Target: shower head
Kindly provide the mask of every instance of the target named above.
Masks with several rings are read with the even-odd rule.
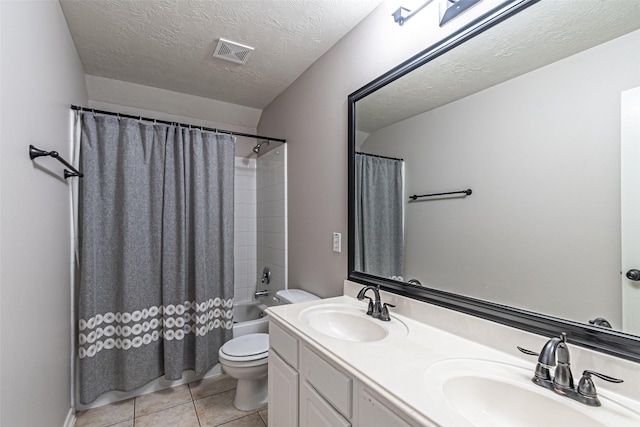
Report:
[[[262,142],[257,144],[253,149],[253,153],[254,151],[257,155],[259,153],[262,146],[263,145],[266,143],[268,146],[270,143],[270,141],[266,140]]]

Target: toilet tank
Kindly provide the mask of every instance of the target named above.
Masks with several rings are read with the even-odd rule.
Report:
[[[299,289],[288,289],[286,290],[280,290],[276,292],[276,298],[283,303],[288,304],[292,304],[305,302],[319,300],[320,298],[315,295],[303,290]]]

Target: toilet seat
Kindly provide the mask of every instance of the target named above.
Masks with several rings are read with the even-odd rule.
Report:
[[[233,339],[225,343],[219,350],[219,356],[227,361],[236,362],[256,362],[264,360],[263,363],[267,363],[269,344],[269,335],[264,333],[259,333],[241,336]]]

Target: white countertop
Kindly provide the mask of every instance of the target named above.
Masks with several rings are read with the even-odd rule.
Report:
[[[432,395],[438,391],[430,390],[425,377],[426,371],[436,363],[451,359],[468,359],[493,361],[522,368],[522,382],[528,382],[533,375],[536,359],[526,360],[401,315],[393,313],[391,322],[382,322],[386,327],[396,325],[401,332],[404,328],[398,326],[398,321],[406,327],[406,332],[392,333],[382,340],[373,342],[351,342],[330,337],[313,329],[301,319],[301,313],[311,307],[333,304],[355,307],[366,315],[367,304],[348,295],[300,304],[286,305],[269,308],[267,312],[273,319],[304,339],[316,351],[377,392],[416,422],[428,426],[456,427],[471,426],[469,422],[446,404],[435,404]],[[637,401],[607,392],[604,397],[609,394],[618,402],[640,414],[640,406]],[[581,411],[585,405],[557,396],[568,405],[579,405]],[[577,384],[580,372],[574,370]],[[599,407],[586,409],[598,411]],[[521,343],[513,343],[513,349]],[[539,352],[539,347],[530,349]],[[542,390],[552,395],[552,391]]]

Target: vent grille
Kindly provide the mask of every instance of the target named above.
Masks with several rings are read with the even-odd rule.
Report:
[[[249,58],[251,53],[254,49],[254,48],[227,40],[220,38],[213,54],[214,57],[240,64],[245,64]]]

